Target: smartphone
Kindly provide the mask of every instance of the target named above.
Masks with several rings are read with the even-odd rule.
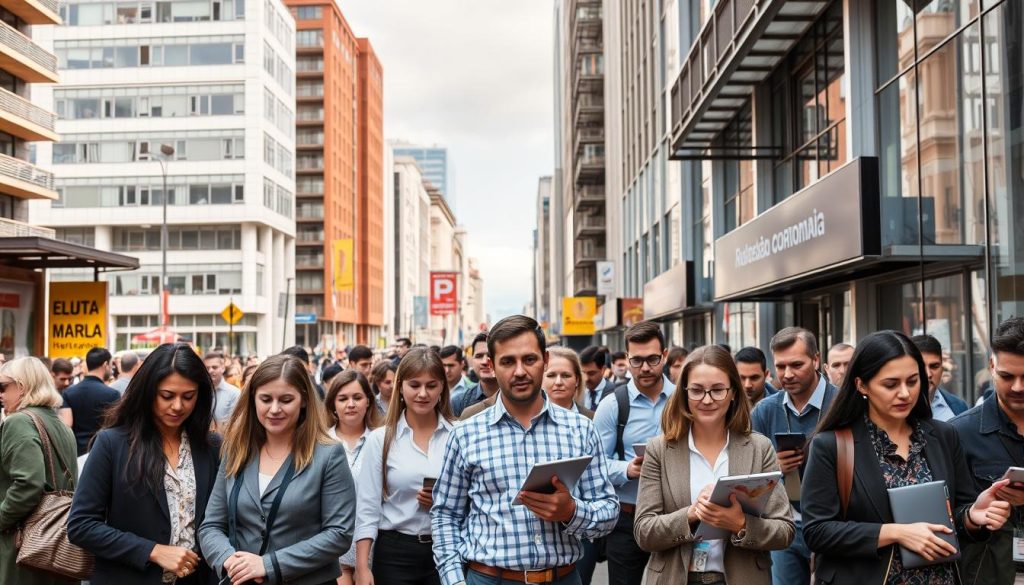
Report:
[[[1024,467],[1009,467],[1002,478],[1011,480],[1009,487],[1016,489],[1020,489],[1024,490]]]
[[[779,452],[797,450],[803,450],[806,446],[806,435],[803,433],[775,433],[774,437],[776,446],[776,451]]]
[[[645,455],[646,443],[635,443],[631,445],[636,457],[644,457]]]
[[[428,490],[432,490],[438,478],[428,477],[423,478],[423,489]]]

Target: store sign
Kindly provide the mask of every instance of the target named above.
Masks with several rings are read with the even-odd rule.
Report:
[[[107,306],[107,282],[51,282],[49,290],[48,317],[48,357],[53,358],[83,357],[92,348],[107,346],[108,311]]]
[[[595,318],[597,311],[596,297],[563,297],[561,335],[568,336],[591,336],[596,332],[595,323]]]
[[[644,286],[644,295],[642,300],[643,318],[649,320],[664,318],[679,314],[689,306],[689,302],[692,297],[693,285],[693,277],[692,262],[687,261],[678,264],[648,282]]]
[[[620,321],[623,327],[628,328],[640,322],[644,319],[643,298],[624,298],[619,300],[620,308]]]
[[[597,283],[597,295],[602,296],[611,296],[615,294],[615,267],[613,262],[609,261],[596,261]]]
[[[1,280],[0,285],[0,350],[7,359],[32,355],[32,339],[34,335],[34,325],[38,322],[35,304],[35,286],[31,283],[17,281]]]
[[[458,306],[457,287],[458,272],[430,272],[430,294],[429,299],[431,315],[443,315],[454,314],[457,310]]]
[[[308,325],[317,323],[317,315],[314,313],[296,313],[294,317],[296,325]]]
[[[831,269],[844,263],[880,253],[880,233],[878,163],[877,158],[861,157],[788,198],[744,225],[715,240],[715,301],[729,300],[763,291],[788,280]]]

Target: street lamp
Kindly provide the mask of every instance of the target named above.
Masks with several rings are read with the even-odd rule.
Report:
[[[167,144],[160,144],[160,156],[154,156],[155,160],[160,163],[163,181],[162,200],[161,250],[162,257],[161,280],[161,326],[167,327],[169,317],[167,304],[169,292],[167,276],[167,259],[168,233],[167,210],[169,195],[167,185],[167,163],[175,153],[174,148]]]

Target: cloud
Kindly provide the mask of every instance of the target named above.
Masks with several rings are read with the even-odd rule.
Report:
[[[553,173],[553,4],[545,1],[469,0],[338,0],[343,13],[356,36],[369,37],[384,70],[385,137],[446,145],[454,168],[453,189],[455,212],[470,234],[469,256],[478,257],[485,284],[485,303],[493,318],[520,311],[531,295],[532,263],[532,232],[536,224],[535,208],[538,177]]]

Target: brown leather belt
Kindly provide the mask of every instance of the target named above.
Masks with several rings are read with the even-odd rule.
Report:
[[[624,503],[620,503],[620,507],[621,511],[630,514],[634,514],[636,510],[636,506],[633,504]]]
[[[572,573],[575,569],[575,563],[560,567],[538,570],[516,571],[487,566],[477,562],[471,561],[467,564],[469,569],[488,576],[498,578],[504,581],[510,581],[518,583],[537,584],[547,583],[561,579]]]

